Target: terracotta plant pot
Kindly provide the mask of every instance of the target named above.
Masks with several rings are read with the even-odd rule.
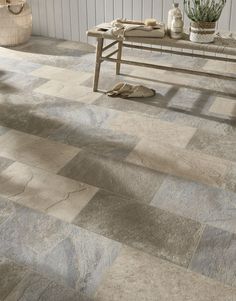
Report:
[[[190,39],[192,42],[199,43],[210,43],[214,42],[215,34],[216,22],[191,22],[190,33]]]

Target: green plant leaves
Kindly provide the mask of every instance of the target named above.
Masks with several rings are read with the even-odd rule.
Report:
[[[197,22],[202,22],[200,21],[207,22],[214,22],[218,21],[220,17],[224,7],[226,3],[226,0],[184,0],[184,8],[186,13],[190,20]]]

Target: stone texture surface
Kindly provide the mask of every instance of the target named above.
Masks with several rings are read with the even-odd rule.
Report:
[[[202,301],[236,301],[235,284],[235,204],[236,182],[235,141],[236,118],[234,113],[236,92],[235,81],[126,66],[121,66],[122,75],[116,76],[113,64],[103,63],[99,88],[102,93],[92,93],[95,54],[95,48],[91,45],[39,37],[33,37],[26,44],[11,48],[0,47],[0,254],[11,262],[3,264],[0,275],[0,292],[10,301],[21,300],[28,301],[93,300]],[[234,74],[235,66],[194,58],[125,49],[122,55],[131,59],[183,67]],[[156,96],[148,99],[130,99],[110,98],[102,92],[121,81],[145,85],[156,90]],[[25,268],[31,273],[21,273]],[[123,252],[119,255],[123,242]],[[93,233],[82,226],[100,234]]]
[[[35,70],[30,74],[34,76],[41,78],[58,81],[65,82],[65,79],[69,82],[74,84],[75,86],[82,82],[87,80],[91,77],[90,73],[81,72],[77,72],[72,70],[67,70],[69,69],[55,67],[49,66],[42,66],[42,67]]]
[[[43,169],[55,172],[59,170],[79,152],[79,149],[69,145],[62,144],[38,137],[20,132],[19,131],[11,130],[5,134],[0,137],[0,142],[1,146],[0,151],[0,155],[4,157],[8,158],[12,160],[17,160],[30,165],[42,168]]]
[[[105,278],[95,297],[95,301],[116,301],[120,300],[139,301],[155,301],[159,300],[164,301],[214,301],[236,301],[236,290],[211,280],[202,276],[183,269],[146,254],[130,248],[124,248]]]
[[[19,265],[15,264],[6,258],[4,258],[0,257],[0,300],[4,300],[24,277],[26,275],[27,269]]]
[[[16,162],[0,174],[0,195],[1,195],[25,206],[42,211],[71,223],[81,210],[95,194],[98,190],[98,188],[81,183],[53,174],[47,172],[37,168],[31,167],[21,163]]]
[[[194,134],[196,130],[195,128],[174,125],[171,123],[148,117],[131,114],[124,114],[119,115],[111,121],[109,125],[113,130],[117,130],[122,131],[128,134],[135,135],[141,138],[147,137],[151,140],[165,142],[165,143],[181,147],[185,147]]]
[[[225,115],[229,117],[236,117],[236,103],[235,99],[217,97],[215,101],[212,105],[209,110],[212,114],[213,113],[221,115]]]
[[[200,151],[209,155],[210,155],[232,161],[236,161],[236,155],[234,151],[236,147],[236,132],[225,135],[214,134],[210,133],[207,131],[202,131],[200,130],[196,132],[196,133],[193,137],[189,143],[187,148],[196,151]]]
[[[153,199],[151,205],[168,211],[183,216],[196,220],[202,223],[207,224],[229,231],[236,233],[236,214],[235,210],[236,206],[236,194],[232,192],[212,187],[198,183],[181,179],[176,177],[168,177],[163,183]]]
[[[53,80],[51,80],[46,83],[34,89],[35,92],[57,97],[69,99],[67,100],[73,100],[86,103],[91,103],[98,99],[100,96],[100,94],[91,92],[91,89],[81,85],[78,85],[72,82],[65,83],[65,82]]]
[[[33,270],[65,286],[72,288],[86,296],[92,295],[99,284],[105,271],[113,262],[120,250],[120,245],[119,243],[66,223],[54,218],[3,199],[0,199],[1,212],[5,212],[0,220],[0,254],[20,264],[28,266]]]
[[[197,272],[212,278],[214,278],[221,282],[228,284],[235,287],[236,285],[236,260],[235,262],[236,254],[236,235],[219,229],[208,226],[205,230],[199,244],[190,266],[191,269]]]
[[[152,207],[134,202],[127,199],[123,199],[107,192],[99,192],[81,212],[75,220],[74,223],[89,230],[139,249],[151,254],[168,260],[183,266],[187,267],[194,251],[202,231],[201,224],[188,219],[183,218],[159,209],[152,208]]]
[[[144,203],[149,203],[160,186],[164,178],[164,175],[160,173],[142,168],[135,165],[111,159],[107,157],[100,156],[93,154],[88,154],[87,152],[83,151],[71,161],[61,170],[59,174],[94,186],[103,188],[104,189],[132,199],[136,199]]]
[[[146,139],[142,139],[126,159],[128,162],[153,169],[162,172],[203,183],[212,186],[220,187],[224,185],[225,181],[225,176],[228,170],[230,164],[228,161],[201,153],[175,147],[166,144],[150,142]]]
[[[0,172],[1,172],[12,164],[14,161],[0,156]]]
[[[75,292],[75,290],[64,287],[61,285],[37,273],[32,272],[28,267],[18,264],[6,258],[2,257],[0,259],[1,280],[0,281],[0,294],[1,300],[8,301],[22,300],[27,301],[37,301],[41,300],[56,301],[56,300],[61,301],[67,300],[68,301],[85,301],[84,297],[80,294]]]

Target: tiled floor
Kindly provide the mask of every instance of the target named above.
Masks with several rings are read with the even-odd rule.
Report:
[[[115,77],[113,65],[107,64],[103,65],[100,86],[102,90],[110,88],[114,83],[124,80],[134,83],[142,83],[156,89],[158,94],[152,99],[129,99],[110,98],[102,93],[93,93],[91,88],[94,64],[94,47],[89,45],[37,37],[33,37],[28,44],[9,49],[0,47],[0,301],[33,300],[68,301],[236,301],[236,90],[235,81],[226,81],[133,67],[122,67],[123,75]],[[149,59],[165,64],[198,68],[236,74],[236,65],[202,60],[149,53]],[[145,59],[145,52],[127,51],[126,55]]]

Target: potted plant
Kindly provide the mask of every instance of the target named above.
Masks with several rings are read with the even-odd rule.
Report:
[[[186,13],[188,17],[191,21],[190,32],[190,41],[198,43],[210,43],[214,41],[216,23],[219,19],[227,0],[184,0],[184,8]]]

